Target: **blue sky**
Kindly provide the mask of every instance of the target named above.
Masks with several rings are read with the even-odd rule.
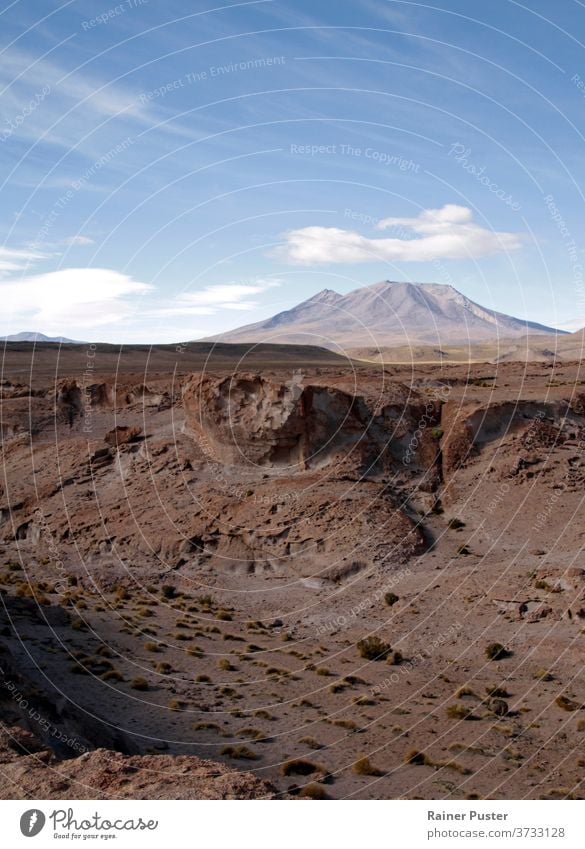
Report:
[[[543,323],[576,329],[585,325],[585,297],[583,244],[585,109],[585,4],[576,0],[476,3],[442,0],[441,4],[370,0],[336,4],[326,0],[260,0],[256,2],[66,2],[13,0],[0,10],[0,148],[3,237],[0,246],[1,335],[27,329],[96,341],[169,342],[197,338],[265,318],[329,287],[344,292],[385,279],[448,283],[483,305]]]

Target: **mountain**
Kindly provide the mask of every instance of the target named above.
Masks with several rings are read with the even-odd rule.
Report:
[[[280,313],[264,321],[242,327],[212,338],[224,342],[273,342],[295,344],[316,344],[334,349],[378,346],[466,344],[505,337],[511,339],[528,334],[562,334],[556,329],[517,318],[485,308],[466,297],[450,285],[384,281],[373,285],[356,289],[344,296],[328,288],[291,309]]]
[[[0,337],[0,341],[7,342],[49,342],[65,344],[79,344],[74,340],[64,337],[59,336],[55,337],[50,337],[38,332],[25,332],[9,335],[4,337]]]

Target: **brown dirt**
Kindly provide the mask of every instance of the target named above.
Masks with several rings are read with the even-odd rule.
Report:
[[[3,373],[0,555],[2,696],[0,710],[8,735],[18,726],[41,751],[28,755],[0,755],[0,770],[9,779],[33,798],[76,796],[75,781],[90,783],[94,797],[104,791],[99,778],[110,767],[120,779],[115,792],[136,798],[265,795],[267,779],[279,794],[296,794],[305,783],[324,782],[330,798],[519,798],[582,797],[583,765],[577,748],[585,727],[585,689],[580,662],[585,621],[584,532],[580,526],[585,481],[583,395],[580,363],[386,367],[355,364],[253,365],[236,357],[210,369],[141,371],[133,356],[117,372],[98,358],[88,378],[72,363],[53,374],[54,361],[24,378],[31,354],[14,351]],[[391,646],[390,662],[360,657],[356,643],[373,634]],[[496,640],[510,653],[489,661],[485,648]],[[300,758],[314,765],[313,772],[299,776],[289,761]],[[378,774],[363,774],[352,765],[366,754]],[[159,768],[178,778],[170,791],[157,776]],[[14,693],[26,691],[37,719]],[[406,762],[414,749],[428,756],[420,762]],[[389,591],[399,597],[391,606],[383,598]],[[217,763],[243,771],[224,774]]]

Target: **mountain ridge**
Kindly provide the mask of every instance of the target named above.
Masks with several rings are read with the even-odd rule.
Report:
[[[79,341],[70,339],[62,336],[51,337],[39,332],[33,331],[23,331],[18,333],[0,337],[0,342],[47,342],[67,344],[81,344]]]
[[[563,331],[483,307],[448,284],[382,281],[370,286],[360,287],[344,295],[330,289],[323,289],[310,298],[265,320],[208,338],[224,342],[245,342],[276,341],[287,344],[313,343],[332,348],[366,345],[435,345],[482,341],[504,337],[513,338],[527,334],[566,335]]]

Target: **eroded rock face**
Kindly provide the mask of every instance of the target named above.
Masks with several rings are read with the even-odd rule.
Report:
[[[142,434],[142,428],[138,426],[130,426],[118,425],[106,434],[105,441],[110,447],[116,447],[120,445],[124,445],[136,440]]]
[[[495,402],[490,404],[447,402],[443,408],[441,425],[444,435],[442,440],[443,472],[446,481],[460,468],[469,462],[488,445],[512,434],[521,434],[521,446],[526,455],[516,458],[528,465],[532,462],[530,453],[542,448],[548,449],[565,441],[563,430],[569,419],[574,419],[576,427],[580,425],[574,412],[570,411],[566,404],[548,404],[529,401]]]
[[[227,463],[293,467],[296,471],[325,465],[352,454],[357,464],[381,467],[407,454],[409,462],[422,460],[425,466],[432,462],[429,437],[431,427],[439,422],[440,404],[435,401],[425,401],[411,390],[396,384],[392,396],[384,395],[380,398],[370,398],[330,385],[273,382],[259,375],[248,374],[226,378],[193,376],[185,385],[183,396],[188,428],[209,453]]]

